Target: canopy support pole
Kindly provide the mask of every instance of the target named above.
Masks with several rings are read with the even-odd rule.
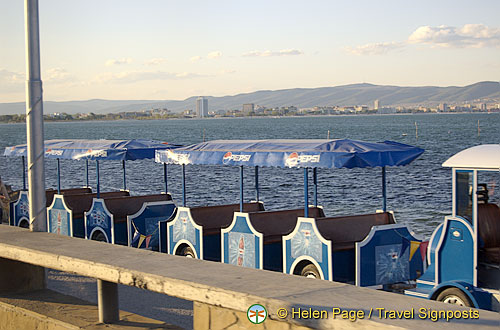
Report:
[[[240,203],[240,212],[243,212],[243,202],[244,198],[243,191],[243,167],[241,164],[240,169]]]
[[[259,170],[258,166],[255,166],[255,186],[256,198],[256,202],[259,202]]]
[[[387,210],[387,203],[386,184],[386,169],[384,165],[382,168],[382,186],[383,204],[383,212],[386,212]]]
[[[87,158],[86,161],[86,187],[89,187],[89,162]]]
[[[314,193],[314,206],[316,207],[318,206],[317,191],[318,186],[317,181],[317,168],[313,168],[313,175]]]
[[[308,168],[304,168],[304,203],[305,201],[304,210],[304,215],[306,218],[309,217],[309,208],[308,203],[309,205],[308,196]]]
[[[96,160],[96,172],[97,188],[97,198],[100,198],[100,183],[99,166],[99,160]]]
[[[126,167],[125,160],[122,160],[123,176],[123,190],[127,191],[126,178]]]
[[[163,163],[164,180],[165,194],[168,194],[168,189],[167,172],[167,164],[165,163]]]
[[[40,68],[40,49],[38,0],[25,0],[26,64],[27,68],[26,73],[26,118],[27,140],[28,170],[29,200],[30,230],[47,232],[46,209],[44,157],[43,96]]]
[[[185,174],[185,164],[182,164],[182,203],[184,208],[186,205],[186,191]]]
[[[60,171],[60,160],[61,159],[57,158],[57,186],[58,194],[61,194],[61,188]]]
[[[23,185],[23,190],[26,191],[26,179],[25,162],[25,156],[22,156],[22,167],[23,173],[22,171]]]

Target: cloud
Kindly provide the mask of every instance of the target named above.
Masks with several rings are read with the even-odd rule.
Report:
[[[231,74],[236,73],[236,70],[230,69],[224,69],[226,70],[221,70],[220,69],[219,74],[223,75],[226,74]]]
[[[355,55],[378,55],[387,53],[390,51],[402,48],[405,46],[405,42],[385,42],[381,43],[370,43],[365,45],[353,47],[348,46],[343,48],[345,51]]]
[[[110,66],[126,64],[130,64],[132,61],[132,59],[130,58],[123,58],[121,59],[110,59],[105,62],[106,67],[107,66]]]
[[[245,57],[261,57],[280,56],[297,55],[301,55],[304,53],[300,50],[294,49],[282,49],[284,50],[276,51],[272,51],[268,50],[264,51],[253,51],[246,53],[241,56]]]
[[[203,58],[200,56],[194,56],[190,58],[191,63],[192,62],[195,62],[200,60]]]
[[[55,83],[62,83],[71,80],[71,76],[65,69],[58,67],[54,68],[50,68],[45,71],[45,76],[42,77],[43,80],[48,82]]]
[[[5,69],[0,69],[0,93],[11,92],[18,92],[24,90],[24,85],[26,78],[24,73],[10,71]]]
[[[166,60],[165,58],[153,58],[145,62],[146,66],[147,65],[153,66],[161,64],[167,61]]]
[[[500,28],[494,28],[488,27],[482,24],[467,24],[461,27],[455,27],[442,25],[436,27],[426,26],[422,26],[416,29],[409,37],[408,41],[411,43],[419,44],[417,43],[435,45],[445,47],[453,47],[464,48],[468,47],[472,48],[493,47],[500,47]]]
[[[104,73],[97,76],[94,80],[101,83],[132,83],[141,81],[162,80],[189,79],[194,78],[207,77],[207,75],[186,72],[178,73],[173,73],[161,71],[125,71],[127,72],[113,73]]]
[[[207,56],[208,59],[213,59],[218,58],[222,56],[222,52],[218,51],[214,51],[207,54]]]

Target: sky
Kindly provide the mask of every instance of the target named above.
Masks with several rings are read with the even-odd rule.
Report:
[[[178,100],[197,95],[220,96],[266,90],[336,86],[363,82],[384,85],[413,86],[463,86],[481,81],[500,81],[500,0],[421,0],[417,1],[401,0],[307,0],[268,1],[212,0],[39,0],[42,76],[45,100],[58,101],[95,99],[158,100]],[[24,0],[0,0],[0,103],[25,101],[25,59]]]

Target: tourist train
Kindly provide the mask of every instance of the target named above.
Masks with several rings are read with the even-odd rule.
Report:
[[[53,140],[45,142],[45,157],[58,159],[58,188],[46,191],[48,232],[102,241],[246,267],[270,270],[404,293],[413,296],[490,310],[500,310],[500,211],[498,205],[489,202],[487,185],[479,183],[480,174],[487,171],[492,173],[500,171],[500,145],[485,145],[469,148],[451,157],[443,166],[452,168],[452,212],[435,230],[428,242],[419,239],[407,225],[397,223],[393,212],[386,207],[386,167],[408,165],[423,153],[423,149],[391,141],[375,143],[343,139],[331,140],[215,140],[184,147],[156,141],[138,140],[123,141]],[[327,217],[318,202],[317,185],[317,168],[375,168],[381,168],[383,207],[364,214]],[[233,204],[209,206],[188,206],[186,200],[186,165],[206,165],[238,166],[240,171],[240,201]],[[259,197],[259,167],[302,168],[304,172],[304,204],[300,208],[281,210],[267,210]],[[125,160],[154,159],[163,165],[165,189],[162,193],[132,197],[126,187]],[[61,189],[59,159],[86,160],[86,186],[82,188]],[[124,188],[120,191],[100,192],[99,165],[100,160],[122,160]],[[12,226],[29,227],[27,190],[23,189],[11,204],[9,222]],[[167,186],[167,167],[170,163],[182,166],[182,200],[175,205]],[[254,167],[255,201],[245,202],[243,184],[245,167]],[[88,183],[88,160],[96,160],[97,191],[93,193]],[[25,157],[26,145],[6,147],[4,155]],[[313,176],[314,199],[309,201],[309,171]]]

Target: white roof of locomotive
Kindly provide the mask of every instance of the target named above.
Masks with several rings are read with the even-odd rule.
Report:
[[[464,150],[451,157],[441,165],[445,167],[462,168],[479,169],[500,170],[500,144],[487,144],[472,147]]]

